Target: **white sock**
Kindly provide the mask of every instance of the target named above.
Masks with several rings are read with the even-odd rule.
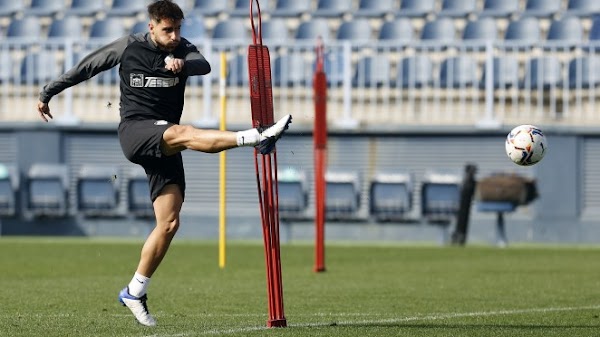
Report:
[[[238,131],[237,134],[237,145],[240,146],[254,146],[258,144],[260,140],[260,135],[257,129],[253,128],[254,129],[250,129],[242,131]]]
[[[136,272],[128,286],[129,292],[129,294],[135,297],[140,297],[146,294],[146,290],[150,281],[150,277],[146,277]]]

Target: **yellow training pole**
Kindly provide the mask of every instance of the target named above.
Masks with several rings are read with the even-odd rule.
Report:
[[[219,188],[220,192],[219,205],[219,266],[221,269],[225,268],[226,260],[226,151],[222,151],[220,154],[220,167]],[[226,64],[227,66],[225,52],[220,52],[220,101],[221,105],[220,118],[220,130],[226,130]]]

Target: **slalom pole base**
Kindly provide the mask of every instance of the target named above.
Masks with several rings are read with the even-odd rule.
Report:
[[[326,270],[326,268],[324,267],[314,267],[313,270],[315,272],[325,272]]]
[[[275,319],[273,320],[268,320],[267,323],[267,327],[287,327],[287,323],[286,319]]]

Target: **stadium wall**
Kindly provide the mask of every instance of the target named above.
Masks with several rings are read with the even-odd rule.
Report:
[[[477,179],[496,172],[514,172],[537,179],[540,196],[535,202],[506,215],[508,238],[512,242],[600,243],[600,129],[568,128],[549,128],[545,129],[551,149],[541,164],[529,168],[519,167],[509,162],[504,153],[504,138],[509,129],[485,130],[462,127],[407,127],[395,130],[331,131],[328,147],[328,166],[330,170],[357,171],[361,178],[361,205],[353,221],[328,221],[326,225],[327,240],[445,241],[453,228],[426,223],[420,215],[420,188],[423,177],[430,170],[462,174],[465,165],[471,163],[477,166]],[[125,202],[127,193],[125,175],[116,176],[121,188],[120,215],[106,218],[87,218],[78,213],[76,206],[76,175],[82,164],[114,165],[122,173],[134,166],[123,157],[116,134],[116,124],[64,126],[32,124],[4,125],[0,130],[0,162],[16,164],[20,177],[20,210],[16,216],[2,219],[0,230],[1,235],[64,235],[144,237],[152,227],[151,221],[129,217]],[[184,158],[188,183],[179,238],[216,239],[218,234],[218,156],[187,151]],[[228,237],[234,239],[261,239],[252,150],[241,148],[227,152],[227,189]],[[61,218],[31,218],[24,211],[28,168],[35,162],[62,163],[67,165],[70,179],[68,216]],[[409,171],[414,179],[413,207],[406,222],[378,223],[370,218],[368,208],[368,192],[370,179],[379,171]],[[313,240],[314,193],[313,188],[312,137],[310,129],[292,128],[279,144],[278,157],[280,169],[292,168],[306,172],[309,178],[309,206],[304,220],[282,222],[282,240]],[[495,214],[481,213],[472,206],[468,242],[495,242]]]

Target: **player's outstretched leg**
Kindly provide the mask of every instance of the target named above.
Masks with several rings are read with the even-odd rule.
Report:
[[[287,130],[292,120],[292,116],[288,114],[271,126],[263,129],[264,130],[259,130],[260,134],[260,138],[259,142],[256,146],[261,154],[267,154],[272,152],[278,139],[281,137],[285,130]]]
[[[145,326],[156,326],[156,321],[153,316],[149,313],[147,305],[147,297],[148,296],[144,295],[138,298],[131,295],[129,293],[128,287],[126,287],[120,291],[119,296],[119,302],[124,306],[130,309],[137,321],[141,324]]]

